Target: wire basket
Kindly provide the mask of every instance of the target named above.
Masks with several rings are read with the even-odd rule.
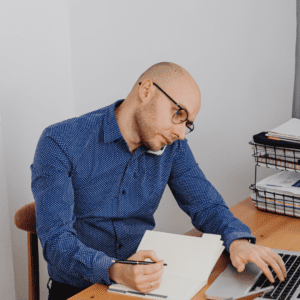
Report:
[[[295,197],[294,195],[284,194],[285,193],[272,192],[258,189],[254,183],[249,187],[253,192],[251,195],[252,200],[257,208],[257,209],[265,211],[296,217],[300,218],[300,197]]]
[[[255,141],[250,141],[249,143],[254,151],[253,157],[254,157],[256,164],[260,166],[264,166],[268,168],[274,168],[280,170],[287,170],[296,172],[300,172],[300,149],[288,148],[284,148],[275,146],[259,144],[254,142]]]
[[[300,217],[300,196],[298,197],[288,192],[285,193],[268,191],[257,188],[256,184],[257,172],[257,166],[264,166],[264,167],[277,169],[281,171],[292,171],[297,173],[300,172],[300,149],[288,148],[274,146],[256,143],[253,140],[248,143],[251,145],[254,152],[253,156],[256,162],[255,171],[255,184],[250,185],[249,187],[252,191],[251,197],[257,209],[295,217]]]

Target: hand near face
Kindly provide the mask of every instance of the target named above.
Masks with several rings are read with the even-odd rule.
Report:
[[[257,245],[252,244],[247,240],[241,239],[239,240],[234,240],[230,245],[229,249],[231,262],[236,267],[238,272],[244,271],[246,264],[251,261],[257,265],[263,272],[266,276],[270,282],[274,283],[274,278],[268,266],[269,265],[275,272],[280,281],[284,281],[286,277],[286,269],[284,264],[280,256],[269,248]]]

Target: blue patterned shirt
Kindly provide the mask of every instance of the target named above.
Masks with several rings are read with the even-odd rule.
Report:
[[[31,168],[32,174],[32,190],[35,200],[37,233],[42,245],[44,257],[48,264],[49,275],[53,280],[84,288],[96,283],[109,285],[115,282],[109,278],[108,270],[114,259],[126,259],[135,253],[145,231],[155,228],[154,213],[158,206],[166,186],[168,184],[180,208],[191,217],[192,223],[198,230],[221,235],[227,250],[234,239],[249,238],[256,242],[248,227],[232,215],[221,196],[207,179],[196,162],[186,140],[178,140],[166,147],[161,156],[150,153],[144,145],[137,148],[132,155],[119,129],[114,110],[124,100],[119,100],[111,105],[84,115],[57,123],[46,128],[39,139]]]

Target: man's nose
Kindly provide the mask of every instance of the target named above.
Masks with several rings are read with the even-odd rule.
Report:
[[[186,124],[184,123],[180,123],[182,124],[175,124],[177,125],[176,128],[175,132],[178,137],[178,139],[183,140],[184,140],[185,136],[185,130]]]

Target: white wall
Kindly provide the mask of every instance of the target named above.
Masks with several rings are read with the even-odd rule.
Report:
[[[50,1],[30,0],[22,1],[8,0],[1,1],[0,14],[0,48],[1,62],[0,83],[2,122],[2,131],[3,135],[8,197],[11,221],[14,271],[17,299],[28,299],[27,240],[26,232],[16,228],[13,223],[14,213],[25,204],[34,201],[31,190],[31,175],[30,166],[33,160],[35,149],[39,138],[44,128],[52,124],[74,116],[74,110],[71,81],[69,10],[68,1],[55,0]],[[41,299],[47,299],[47,293],[46,283],[48,279],[46,264],[42,257],[42,251],[40,251]],[[0,266],[0,273],[6,272]]]
[[[260,0],[245,1],[237,0],[200,1],[196,0],[183,1],[165,0],[142,1],[138,0],[120,1],[91,1],[87,2],[75,0],[71,1],[71,46],[76,116],[80,115],[126,97],[140,74],[153,64],[162,61],[170,61],[181,65],[189,71],[199,85],[202,95],[202,106],[196,119],[194,132],[186,136],[196,159],[206,176],[213,184],[224,198],[229,207],[250,196],[249,186],[254,180],[254,160],[249,142],[254,134],[271,129],[287,120],[291,117],[292,107],[295,61],[296,1]],[[156,229],[176,233],[184,233],[192,227],[189,217],[182,213],[167,186],[159,208],[155,214],[156,220]],[[264,170],[260,170],[259,176],[265,174]]]
[[[0,113],[0,241],[1,239],[0,248],[0,270],[6,270],[3,272],[0,271],[0,282],[1,298],[8,300],[15,300],[15,287],[13,267],[12,247],[11,238],[11,222],[13,218],[9,213],[9,208],[7,194],[7,189],[5,169],[5,165],[3,149],[3,142],[1,124],[1,111]]]
[[[198,84],[202,93],[202,106],[195,123],[195,131],[187,137],[196,159],[207,178],[211,181],[230,206],[248,197],[250,192],[248,187],[254,181],[254,162],[249,142],[254,134],[271,129],[291,118],[293,96],[296,26],[296,1],[267,0],[263,1],[221,0],[186,1],[178,0],[150,1],[130,0],[74,1],[7,0],[0,3],[0,55],[1,63],[0,82],[3,140],[12,235],[13,254],[17,299],[27,299],[27,260],[26,233],[14,228],[13,217],[16,210],[25,204],[34,201],[30,187],[31,177],[30,166],[39,137],[45,127],[56,122],[94,110],[126,97],[139,75],[153,64],[162,61],[170,61],[180,64],[189,71]],[[156,230],[178,233],[183,233],[192,228],[190,220],[178,207],[171,193],[167,187],[159,208],[155,215],[157,223]],[[41,283],[42,299],[47,299],[46,283],[48,279],[46,264],[41,261]]]

